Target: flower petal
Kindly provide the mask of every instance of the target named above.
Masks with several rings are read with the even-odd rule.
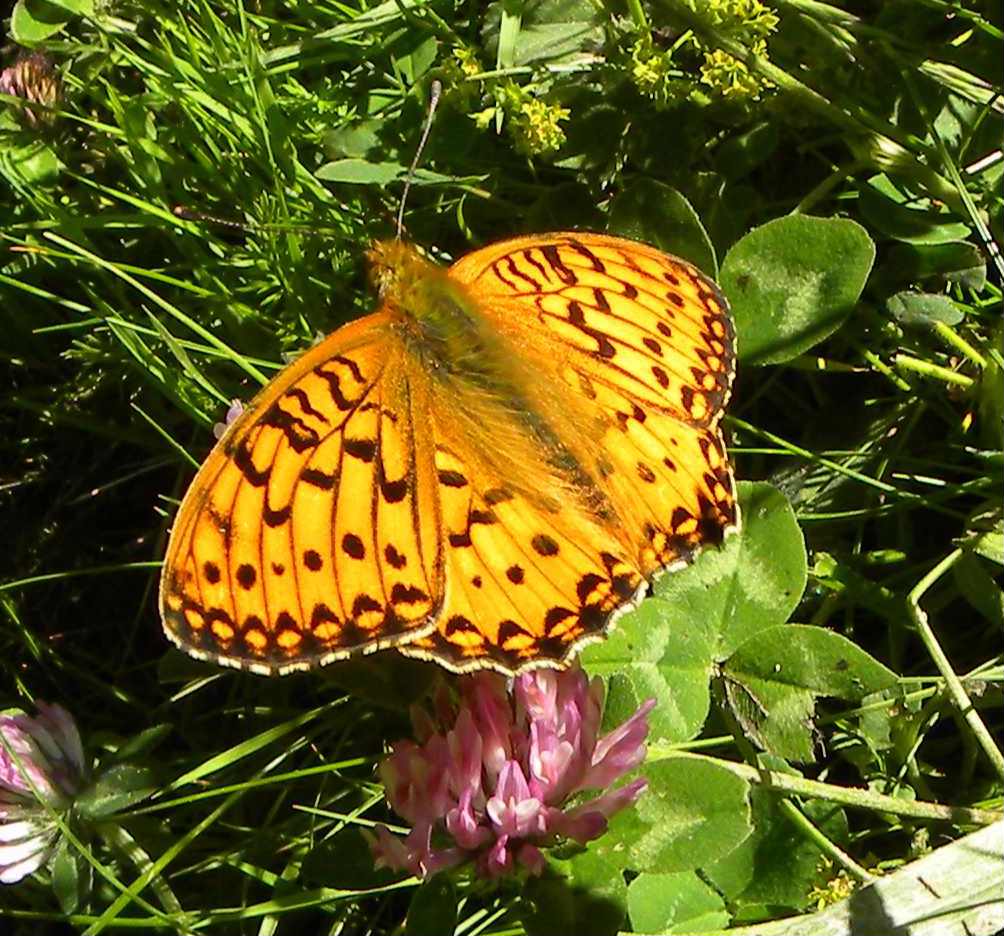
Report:
[[[16,866],[22,864],[38,854],[44,855],[42,859],[32,870],[38,867],[44,860],[46,854],[55,841],[56,836],[52,834],[38,834],[15,843],[0,845],[0,868]]]
[[[43,849],[29,856],[18,862],[10,864],[4,864],[0,859],[0,884],[14,884],[36,871],[44,864],[48,857],[47,849]]]
[[[592,764],[577,789],[604,789],[625,773],[643,763],[646,751],[644,744],[649,729],[647,716],[656,703],[656,699],[649,699],[624,723],[599,740],[592,757]]]
[[[497,878],[507,873],[512,867],[513,860],[511,850],[508,849],[508,836],[502,834],[487,852],[482,855],[479,864],[479,871],[484,877]]]
[[[466,684],[465,702],[470,709],[482,741],[482,756],[487,782],[493,784],[505,761],[513,755],[510,734],[513,724],[512,710],[501,677],[492,673],[477,673]]]
[[[520,864],[527,868],[530,874],[538,876],[543,873],[545,866],[545,861],[544,856],[540,849],[529,843],[523,843],[519,848],[516,854],[516,861]]]
[[[0,823],[0,843],[14,843],[39,834],[45,828],[36,822],[25,820],[10,822]]]
[[[19,724],[24,716],[0,716],[0,786],[10,791],[48,800],[56,798],[57,793],[48,776],[49,764],[34,738]]]
[[[465,707],[458,716],[455,728],[447,736],[447,740],[450,757],[448,767],[452,790],[457,797],[468,791],[472,799],[481,792],[482,758],[483,741],[470,710]]]
[[[462,795],[458,806],[452,809],[447,813],[445,822],[447,830],[461,848],[470,851],[476,850],[486,843],[491,836],[489,829],[485,826],[480,824],[472,808],[470,791],[466,791]]]

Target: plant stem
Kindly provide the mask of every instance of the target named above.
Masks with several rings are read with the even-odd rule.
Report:
[[[640,0],[626,0],[626,5],[633,24],[638,32],[647,32],[649,28],[648,20],[641,3]]]
[[[913,388],[904,380],[896,374],[894,370],[887,365],[877,354],[862,346],[857,347],[862,356],[873,368],[881,373],[885,376],[899,389],[905,392],[912,392]]]
[[[904,354],[897,354],[894,359],[896,366],[923,376],[940,380],[946,383],[960,386],[967,389],[973,386],[974,381],[966,375],[958,373],[947,368]]]
[[[867,809],[919,820],[951,822],[955,824],[980,826],[989,825],[1004,818],[1004,814],[989,810],[944,805],[930,802],[905,800],[861,788],[847,787],[812,780],[763,768],[698,754],[681,754],[674,752],[673,756],[702,758],[770,791],[783,795],[791,794],[824,800],[853,808]],[[660,757],[658,745],[650,745],[649,761]]]
[[[936,321],[933,326],[936,333],[946,344],[966,357],[982,369],[986,367],[986,359],[971,345],[944,322]]]
[[[783,814],[795,825],[800,829],[804,836],[815,844],[822,852],[844,868],[859,881],[864,884],[872,883],[876,878],[849,855],[841,849],[815,826],[788,797],[779,802],[779,807]]]
[[[999,777],[1004,779],[1004,755],[994,741],[939,643],[929,623],[926,612],[920,607],[919,602],[928,589],[953,567],[963,555],[963,550],[957,547],[920,580],[907,597],[907,609],[925,646],[946,683],[949,694]]]

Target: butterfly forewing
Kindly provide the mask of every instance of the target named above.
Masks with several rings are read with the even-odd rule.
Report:
[[[173,641],[193,655],[265,673],[305,668],[361,650],[379,649],[431,629],[443,592],[441,543],[432,486],[432,449],[416,436],[408,369],[400,366],[400,349],[388,336],[386,315],[377,314],[335,333],[280,374],[229,429],[202,466],[183,503],[172,530],[161,588],[161,607],[166,631]]]

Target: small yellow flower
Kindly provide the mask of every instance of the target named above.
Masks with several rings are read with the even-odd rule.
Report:
[[[764,37],[775,30],[779,20],[774,11],[759,0],[708,0],[698,12],[703,12],[713,26],[722,28],[739,37],[750,39]]]
[[[849,897],[855,888],[856,882],[850,878],[845,870],[841,869],[838,873],[823,885],[814,887],[809,893],[808,898],[818,911]]]
[[[705,53],[705,60],[700,70],[702,82],[716,91],[726,100],[758,100],[761,91],[772,86],[769,82],[752,73],[745,63],[722,50]],[[765,54],[765,44],[761,41],[752,48],[757,55]]]
[[[464,46],[453,47],[451,56],[447,57],[436,71],[436,75],[444,87],[446,96],[457,110],[468,114],[477,105],[483,93],[483,82],[474,78],[483,71],[474,51]]]
[[[495,120],[498,109],[496,106],[492,106],[470,115],[476,126],[479,130],[487,130]]]
[[[481,64],[473,50],[465,46],[458,46],[453,49],[453,57],[464,76],[469,79],[481,73],[483,69]]]
[[[637,40],[632,48],[630,72],[633,83],[641,94],[655,102],[657,108],[664,108],[675,101],[686,99],[691,89],[690,81],[679,77],[679,71],[674,65],[671,53],[655,49],[649,35]]]
[[[564,144],[566,137],[559,123],[570,116],[570,110],[555,104],[549,104],[537,98],[528,98],[521,103],[517,112],[511,116],[509,128],[518,149],[528,155],[547,155],[556,151]]]

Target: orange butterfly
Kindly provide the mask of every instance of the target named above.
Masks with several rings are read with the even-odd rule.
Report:
[[[389,646],[460,672],[488,668],[508,674],[539,666],[562,666],[584,643],[601,638],[619,613],[634,605],[655,573],[678,566],[737,526],[734,484],[719,426],[734,374],[734,334],[725,299],[715,285],[690,264],[637,242],[600,234],[558,233],[511,239],[470,253],[444,270],[398,241],[376,244],[369,254],[382,302],[377,312],[339,329],[272,379],[223,436],[191,483],[172,529],[160,590],[162,616],[169,639],[195,657],[264,674],[287,673]]]

